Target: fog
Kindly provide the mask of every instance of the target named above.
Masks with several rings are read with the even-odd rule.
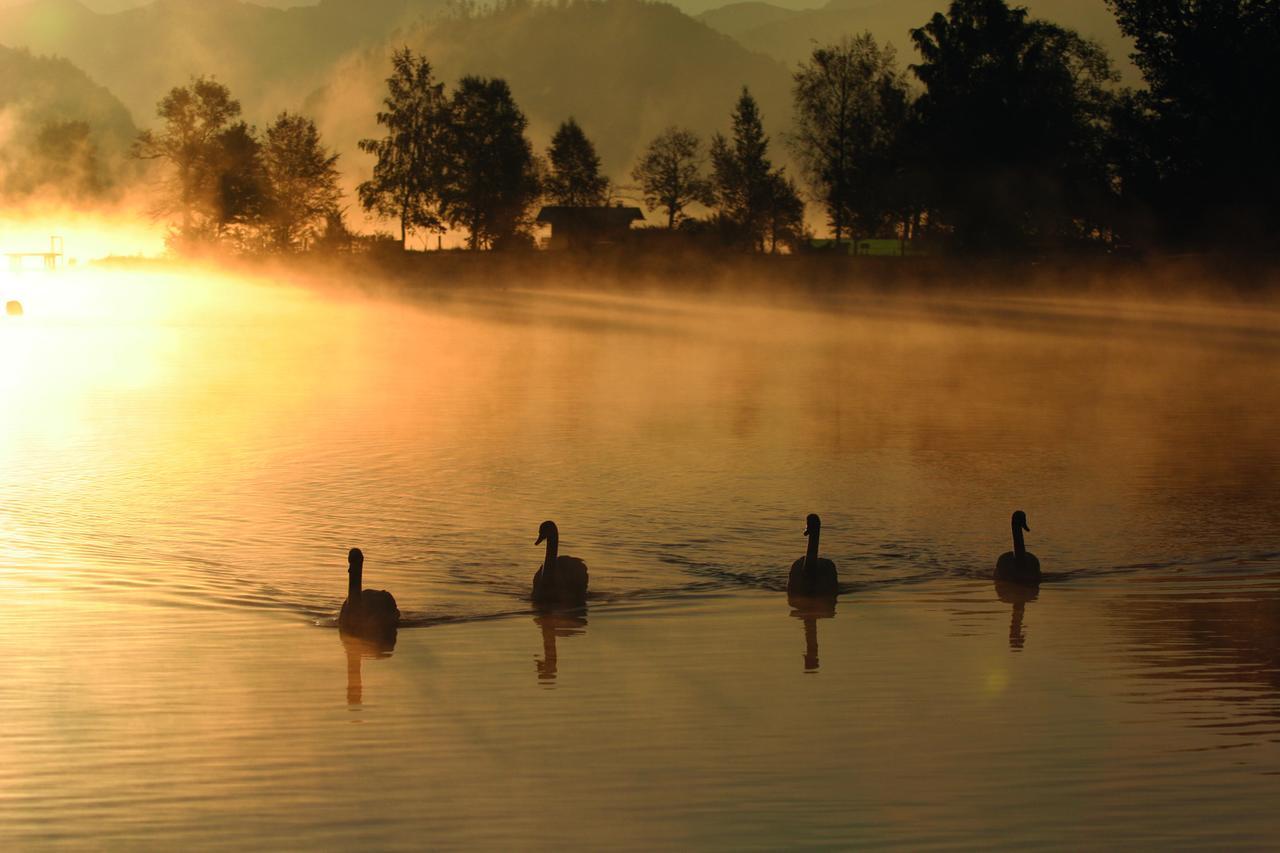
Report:
[[[725,219],[678,230],[639,228],[562,250],[516,238],[491,251],[434,251],[434,238],[378,239],[350,193],[373,165],[354,143],[373,134],[392,48],[423,50],[448,89],[465,73],[507,76],[537,152],[571,114],[595,143],[620,200],[638,148],[668,123],[721,133],[744,83],[758,96],[774,166],[786,166],[792,64],[812,44],[867,25],[911,60],[902,29],[937,4],[836,0],[821,9],[764,4],[510,3],[491,10],[416,0],[328,0],[313,6],[193,0],[0,3],[0,490],[0,654],[3,659],[0,837],[19,850],[59,844],[128,849],[779,849],[887,847],[1275,847],[1280,753],[1280,272],[1265,243],[1128,239],[1133,200],[1113,181],[1108,211],[1074,208],[1054,240],[1002,207],[1012,229],[976,248],[958,241],[944,201],[881,228],[883,255],[849,254],[795,230],[772,254],[754,217],[718,200]],[[218,123],[196,157],[145,169],[128,152],[162,95],[196,75],[216,74],[260,130],[284,108],[316,118],[324,144],[304,166],[339,154],[348,234],[327,202],[297,239],[269,240],[290,195],[267,183],[267,158],[235,157]],[[352,639],[341,619],[351,547],[363,549],[365,584],[396,600],[398,634]],[[546,609],[531,585],[548,564],[535,538],[551,518],[564,550],[591,566],[585,601]],[[1096,36],[1121,55],[1102,1],[1035,0],[1031,8]],[[809,545],[834,567],[836,595],[811,603],[789,595],[789,569]],[[1042,575],[994,579],[1019,510]],[[893,229],[924,221],[926,236],[909,248]],[[979,179],[973,211],[1001,194]],[[826,234],[820,203],[809,203],[809,225]]]

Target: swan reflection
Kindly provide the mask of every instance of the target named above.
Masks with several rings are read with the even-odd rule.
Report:
[[[789,595],[788,602],[792,608],[791,616],[803,621],[805,638],[804,669],[805,673],[817,673],[820,665],[819,660],[817,620],[834,618],[836,610],[836,598],[832,596],[822,596],[814,597]]]
[[[541,659],[534,658],[539,682],[554,682],[557,676],[558,668],[557,637],[570,637],[585,634],[587,622],[585,609],[567,612],[543,609],[535,615],[534,620],[541,630],[543,645],[543,655]]]
[[[384,659],[390,657],[394,649],[395,641],[395,634],[377,639],[370,639],[339,631],[339,635],[346,654],[347,664],[347,703],[351,710],[358,710],[363,701],[362,672],[362,660],[367,659]]]
[[[1025,647],[1026,639],[1023,623],[1026,604],[1037,599],[1039,591],[1039,582],[1034,580],[1025,580],[1019,581],[996,579],[994,583],[996,593],[1000,601],[1012,605],[1012,613],[1009,631],[1009,646],[1011,651],[1020,651]]]

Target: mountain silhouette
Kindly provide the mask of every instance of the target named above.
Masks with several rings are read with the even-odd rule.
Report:
[[[303,106],[318,117],[327,137],[341,150],[353,150],[355,139],[376,134],[373,113],[384,94],[390,50],[403,44],[428,57],[438,78],[450,86],[465,74],[505,78],[530,122],[529,133],[536,147],[543,148],[561,122],[573,116],[596,146],[606,175],[624,181],[641,149],[668,125],[686,126],[704,137],[728,129],[730,109],[746,84],[762,107],[767,130],[777,141],[775,157],[786,158],[779,138],[790,122],[790,74],[780,63],[748,50],[669,5],[626,0],[556,6],[513,4],[485,14],[436,18],[402,30],[381,49],[354,55],[334,69],[330,82]]]
[[[935,12],[942,11],[948,6],[947,0],[832,0],[824,5],[798,10],[755,0],[728,4],[700,13],[698,19],[749,48],[766,54],[790,66],[807,59],[815,45],[829,43],[844,35],[870,31],[879,42],[894,44],[904,65],[916,60],[909,31],[925,24]],[[1127,59],[1132,47],[1121,34],[1113,16],[1103,0],[1024,0],[1010,5],[1025,5],[1032,15],[1073,29],[1100,42],[1109,52],[1117,67],[1130,83],[1138,82],[1138,72]]]
[[[361,47],[381,44],[403,21],[442,5],[431,0],[325,0],[317,5],[280,9],[232,0],[160,0],[114,13],[95,12],[76,0],[38,0],[24,5],[0,9],[0,43],[67,58],[117,94],[141,124],[150,120],[158,100],[173,86],[186,83],[191,76],[213,75],[232,89],[253,121],[264,121],[282,109],[292,107],[326,78],[337,59]]]
[[[35,56],[29,52],[0,46],[0,185],[9,170],[22,167],[23,161],[43,127],[51,123],[82,122],[88,126],[89,137],[104,162],[114,168],[126,157],[137,130],[127,108],[109,91],[67,60]]]

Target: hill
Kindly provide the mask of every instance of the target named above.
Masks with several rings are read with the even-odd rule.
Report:
[[[926,23],[934,13],[947,7],[946,0],[830,0],[825,5],[809,9],[793,10],[762,2],[738,2],[712,9],[698,16],[699,20],[739,41],[746,47],[767,54],[791,67],[809,57],[814,45],[833,41],[843,35],[871,31],[879,41],[894,44],[904,62],[914,61],[915,55],[908,32]],[[1032,15],[1073,29],[1098,41],[1108,50],[1127,83],[1138,84],[1139,76],[1127,58],[1132,48],[1121,34],[1110,11],[1102,0],[1025,0],[1015,5],[1025,5]]]
[[[786,158],[779,136],[790,122],[790,76],[778,62],[746,49],[669,5],[628,0],[609,0],[558,6],[514,4],[484,15],[438,19],[409,28],[381,50],[365,52],[336,68],[330,83],[309,102],[309,110],[319,115],[327,136],[349,152],[358,138],[378,132],[372,117],[384,93],[390,49],[403,43],[425,54],[449,88],[464,74],[506,77],[515,97],[530,120],[530,136],[541,151],[560,122],[572,115],[598,147],[606,174],[625,183],[639,150],[670,123],[689,127],[704,136],[728,129],[730,110],[745,84],[761,103],[767,130],[775,139],[775,157]],[[360,159],[361,169],[372,165]]]
[[[67,60],[35,56],[27,51],[0,46],[0,189],[11,195],[18,187],[27,190],[45,181],[49,167],[58,168],[58,163],[34,157],[42,130],[53,124],[82,123],[87,126],[87,139],[97,150],[96,164],[102,172],[95,179],[104,185],[123,170],[132,172],[132,166],[124,162],[137,130],[129,112],[115,96]],[[71,164],[64,164],[67,170],[76,168]]]
[[[160,0],[113,13],[95,12],[76,0],[38,0],[0,10],[0,36],[5,44],[67,57],[113,90],[145,122],[164,93],[195,75],[210,74],[229,85],[241,100],[250,119],[261,123],[285,107],[294,107],[326,78],[335,62],[351,50],[386,40],[399,24],[443,4],[442,0],[324,0],[317,5],[283,9],[230,0]]]
[[[484,12],[445,0],[326,0],[314,6],[281,9],[230,0],[160,0],[111,14],[96,13],[77,0],[38,0],[0,11],[0,31],[10,43],[68,57],[117,93],[144,125],[151,124],[156,102],[173,86],[205,73],[225,82],[244,106],[246,119],[263,126],[281,109],[304,109],[320,118],[328,143],[344,154],[343,169],[354,182],[372,165],[356,152],[355,141],[378,131],[373,117],[380,104],[391,50],[406,44],[426,54],[447,84],[466,74],[505,77],[530,120],[531,136],[541,150],[561,120],[576,116],[598,145],[607,172],[624,180],[640,147],[670,123],[684,124],[704,134],[727,128],[729,111],[743,84],[752,88],[776,138],[790,118],[789,75],[779,62],[747,49],[668,4],[621,0],[536,4],[515,0]]]

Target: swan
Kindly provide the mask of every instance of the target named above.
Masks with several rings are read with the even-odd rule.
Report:
[[[364,558],[360,549],[352,548],[349,553],[349,583],[348,596],[341,608],[338,622],[340,631],[368,639],[394,640],[394,636],[399,624],[400,613],[392,594],[384,590],[361,590],[362,572]]]
[[[558,555],[559,530],[553,521],[546,521],[541,524],[535,545],[546,541],[546,559],[534,576],[532,586],[532,598],[535,603],[577,607],[585,604],[588,585],[588,567],[582,560],[574,557]]]
[[[1020,510],[1013,513],[1011,521],[1014,550],[1003,554],[998,559],[995,570],[995,578],[1018,580],[1039,580],[1041,573],[1039,560],[1024,548],[1023,530],[1030,532],[1025,513]]]
[[[817,514],[809,514],[805,534],[809,539],[806,556],[796,560],[791,567],[787,589],[788,596],[834,597],[839,593],[837,568],[833,561],[818,556],[821,521]]]

